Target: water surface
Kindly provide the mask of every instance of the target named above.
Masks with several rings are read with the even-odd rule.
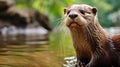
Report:
[[[58,54],[60,54],[56,51],[52,50],[52,48],[50,46],[49,39],[49,35],[50,35],[47,30],[40,28],[31,28],[21,29],[17,29],[13,27],[9,28],[3,28],[0,36],[0,67],[62,67],[61,60],[62,62],[61,58],[58,58]]]

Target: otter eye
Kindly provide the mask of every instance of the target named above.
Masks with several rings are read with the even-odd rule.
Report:
[[[85,14],[85,11],[84,10],[80,10],[80,13]]]
[[[68,15],[70,13],[70,9],[67,13]]]

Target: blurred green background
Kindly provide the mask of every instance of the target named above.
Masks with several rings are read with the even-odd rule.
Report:
[[[111,19],[117,16],[119,14],[115,14],[116,13],[119,11],[120,7],[120,0],[15,0],[19,8],[28,7],[30,8],[34,8],[38,10],[43,13],[47,14],[49,17],[52,25],[54,26],[57,24],[55,23],[60,23],[60,22],[56,22],[58,19],[63,18],[63,11],[64,7],[67,7],[68,5],[75,4],[88,4],[97,8],[98,10],[98,15],[100,23],[103,27],[107,27],[116,26],[120,25],[120,22],[119,21],[115,21],[115,19]],[[119,20],[118,18],[117,20]],[[113,15],[114,13],[114,16]]]

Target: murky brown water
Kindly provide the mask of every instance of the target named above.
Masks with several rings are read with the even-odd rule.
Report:
[[[22,30],[22,32],[18,32],[17,31],[17,34],[15,30],[12,30],[12,32],[7,31],[3,31],[0,37],[0,67],[62,67],[61,59],[57,57],[57,53],[53,50],[50,48],[49,39],[49,35],[48,33],[44,31],[44,33],[39,32],[37,32],[42,30],[37,29],[29,29],[27,30]],[[18,31],[18,29],[16,30]]]
[[[51,49],[55,46],[52,46],[51,48],[49,40],[49,35],[47,31],[43,30],[40,29],[42,28],[37,28],[21,29],[16,29],[12,28],[9,32],[9,29],[5,28],[1,30],[3,31],[2,32],[0,36],[0,67],[63,67],[63,66],[64,65],[64,67],[69,67],[73,67],[76,61],[75,57],[74,56],[72,57],[66,57],[64,58],[68,58],[63,62],[64,59],[60,57],[60,52],[53,49]],[[112,33],[115,34],[113,33],[118,33],[119,31],[117,29],[111,28],[110,29],[106,29],[107,31]],[[59,46],[59,47],[56,48],[58,49],[63,48]],[[63,64],[64,62],[66,61],[66,64]]]

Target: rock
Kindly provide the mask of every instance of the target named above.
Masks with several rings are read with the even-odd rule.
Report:
[[[24,28],[25,28],[30,25],[32,25],[33,28],[35,24],[38,23],[39,25],[40,26],[41,26],[48,30],[49,31],[53,30],[52,29],[51,24],[50,26],[48,16],[42,13],[41,13],[38,11],[34,9],[25,9],[19,10],[16,6],[13,0],[0,0],[0,26],[3,26],[1,27],[0,28],[1,28],[5,26],[7,26],[11,25],[15,26],[19,28],[19,27]]]

